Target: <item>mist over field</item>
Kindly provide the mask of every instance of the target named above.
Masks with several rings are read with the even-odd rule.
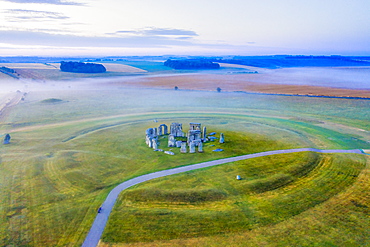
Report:
[[[134,85],[115,84],[124,80],[141,80],[135,77],[126,78],[84,79],[61,81],[27,81],[15,80],[1,83],[6,86],[4,92],[15,93],[18,89],[22,94],[26,93],[19,105],[10,112],[11,121],[29,123],[63,121],[92,117],[98,117],[122,114],[130,114],[142,112],[195,112],[210,111],[217,112],[221,111],[250,112],[265,110],[277,115],[291,114],[295,112],[325,115],[341,115],[350,114],[352,118],[366,119],[370,105],[370,100],[356,100],[304,97],[255,94],[236,92],[227,92],[188,90],[181,89],[177,90],[162,88],[139,87]],[[337,104],[341,104],[341,111],[338,113]],[[44,101],[58,98],[58,102]],[[356,105],[356,114],[350,110]],[[326,111],[322,111],[325,104]],[[310,108],[304,107],[310,104]]]
[[[261,83],[272,83],[296,85],[305,85],[316,86],[331,87],[353,89],[370,89],[370,67],[341,67],[335,68],[319,67],[308,67],[306,68],[287,68],[272,70],[268,71],[266,76],[258,78],[256,75],[254,79],[251,80]]]
[[[291,148],[309,147],[331,149],[370,149],[370,131],[368,123],[370,116],[370,99],[359,99],[278,95],[238,91],[240,86],[247,82],[246,78],[272,80],[266,87],[292,82],[304,83],[307,74],[312,74],[307,83],[319,78],[322,82],[329,70],[293,69],[262,70],[257,74],[240,73],[240,69],[226,70],[215,73],[171,73],[116,77],[55,80],[10,79],[0,80],[1,139],[7,132],[12,136],[11,143],[0,147],[0,183],[4,185],[0,197],[5,203],[2,209],[7,218],[0,223],[0,231],[7,239],[0,239],[1,244],[40,246],[80,246],[91,226],[97,210],[113,187],[130,178],[160,170],[249,153]],[[306,196],[299,187],[294,211],[285,210],[285,218],[291,220],[296,211],[311,210],[311,202],[323,204],[339,191],[346,191],[362,173],[365,161],[338,157],[338,163],[326,158],[314,159],[305,153],[286,157],[278,156],[248,163],[231,163],[222,173],[209,169],[209,179],[217,178],[223,180],[218,182],[188,181],[204,175],[196,172],[189,176],[185,174],[181,189],[171,190],[171,194],[189,195],[205,193],[207,199],[218,187],[220,197],[215,201],[191,204],[185,203],[160,202],[169,207],[166,220],[173,222],[172,216],[178,211],[169,209],[174,205],[187,213],[181,215],[182,222],[174,222],[188,228],[190,220],[206,222],[194,207],[201,207],[206,214],[212,214],[210,227],[192,228],[190,236],[206,236],[213,231],[212,222],[219,222],[220,229],[229,226],[223,212],[235,217],[234,207],[240,213],[240,201],[250,203],[255,193],[247,193],[242,189],[240,196],[224,191],[225,177],[228,184],[236,183],[235,174],[245,173],[246,179],[237,184],[237,188],[246,188],[244,182],[258,191],[260,182],[272,183],[270,193],[280,193],[276,196],[285,202],[285,194],[274,189],[282,180],[287,186],[296,179],[300,183],[302,178],[278,173],[271,175],[269,168],[276,172],[275,164],[286,166],[311,167],[311,163],[326,175],[326,169],[341,169],[337,172],[327,172],[331,177],[310,184],[315,185],[312,191],[322,191],[319,196],[312,198]],[[170,156],[160,152],[155,152],[145,145],[145,130],[163,123],[168,125],[174,122],[182,123],[186,131],[188,122],[201,122],[210,131],[224,132],[227,139],[226,145],[215,142],[204,143],[205,153],[191,155],[181,154],[178,149],[173,149],[176,155]],[[121,226],[127,227],[126,218],[136,218],[130,207],[118,205],[114,210],[124,210],[124,214],[113,211],[107,233],[102,239],[110,243],[110,236],[117,237],[123,243],[138,240],[125,238]],[[267,211],[271,216],[264,224],[276,223],[282,219],[274,216],[286,209],[284,202],[279,209],[269,202],[267,196],[257,193],[258,202],[251,206],[245,204],[242,209],[249,210],[257,204],[263,214]],[[244,214],[229,228],[249,235],[249,230],[244,229],[243,220],[250,222],[250,214]],[[317,172],[303,171],[302,181],[308,178],[316,179]],[[151,241],[158,241],[160,235],[157,228],[151,230]],[[211,210],[208,203],[222,205],[224,211]],[[130,225],[125,232],[147,233]],[[161,148],[168,150],[166,136],[162,136]],[[158,212],[156,206],[150,205],[145,212]],[[260,167],[260,178],[256,178],[254,167]],[[214,154],[215,146],[225,151]],[[344,184],[339,174],[349,177]],[[149,224],[157,224],[156,220],[144,220]],[[354,200],[359,200],[363,194],[357,193]],[[263,209],[266,201],[273,206]],[[164,220],[161,211],[156,219]],[[251,223],[251,227],[260,228],[260,222],[256,225]],[[147,219],[145,213],[136,219]],[[344,223],[341,231],[348,231]],[[130,214],[124,219],[120,219],[125,213]],[[299,157],[311,160],[302,162]],[[223,89],[219,92],[215,89],[219,86]],[[285,242],[285,236],[277,238]]]
[[[0,246],[54,247],[193,246],[370,246],[370,70],[370,0],[357,0],[294,1],[290,0],[173,1],[61,0],[0,0]],[[183,129],[174,131],[172,123],[181,123]],[[168,126],[169,134],[161,128]]]

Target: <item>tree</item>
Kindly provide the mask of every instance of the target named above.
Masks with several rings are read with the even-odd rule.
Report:
[[[218,91],[216,92],[221,92],[222,89],[219,87],[218,86],[216,90]]]
[[[174,89],[177,90],[178,90],[178,86],[175,86]]]

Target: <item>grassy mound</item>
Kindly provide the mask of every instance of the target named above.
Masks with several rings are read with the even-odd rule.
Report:
[[[216,235],[221,237],[230,234],[245,234],[262,229],[268,231],[278,225],[285,224],[290,221],[293,229],[313,228],[317,227],[313,221],[303,226],[301,223],[306,213],[315,209],[317,214],[324,215],[327,219],[326,226],[320,226],[332,229],[337,223],[328,219],[332,216],[334,221],[339,209],[344,214],[349,213],[347,208],[328,207],[322,206],[329,200],[344,203],[335,199],[338,194],[344,193],[357,182],[357,177],[361,174],[366,162],[362,156],[356,155],[321,155],[309,152],[304,153],[286,154],[267,157],[262,157],[220,166],[159,179],[144,184],[122,193],[111,217],[102,240],[107,243],[125,243],[148,242],[153,245],[170,239],[181,239],[182,244],[189,240],[189,246],[199,246],[212,243],[212,246],[224,246],[225,242],[218,245],[209,238],[207,243],[197,242],[197,238]],[[355,214],[362,217],[358,222],[364,222],[369,206],[352,199],[345,199]],[[347,240],[359,244],[367,239],[366,229],[362,228],[356,237],[347,236]],[[280,234],[275,238],[271,235],[270,244],[286,244],[286,235]],[[303,237],[311,240],[310,244],[317,243],[324,241],[321,237],[311,235]],[[333,245],[339,244],[336,239],[326,236],[324,240]],[[239,180],[234,179],[236,174],[240,174],[243,179]],[[189,200],[189,195],[194,195],[194,200]],[[347,224],[351,223],[349,216]]]
[[[311,146],[312,142],[334,143],[342,147],[338,140],[346,135],[337,135],[336,141],[326,138],[326,130],[319,126],[259,117],[253,118],[242,116],[206,114],[192,114],[152,115],[73,121],[64,123],[59,115],[53,121],[58,125],[41,126],[14,133],[14,145],[2,148],[0,160],[0,182],[2,186],[0,198],[4,203],[0,207],[0,241],[0,245],[29,246],[80,246],[92,224],[97,210],[111,189],[119,183],[137,176],[160,170],[243,154],[273,150]],[[302,214],[308,213],[307,219],[300,218],[302,222],[314,219],[315,213],[308,214],[351,187],[363,173],[358,175],[365,162],[344,156],[320,156],[304,154],[291,156],[279,155],[245,161],[169,177],[143,184],[123,194],[105,235],[105,240],[111,243],[116,242],[161,241],[187,237],[186,241],[196,241],[192,246],[213,244],[217,241],[226,247],[233,237],[222,239],[224,234],[241,235],[267,227],[271,231],[270,226],[287,225],[284,229],[299,231],[301,224],[295,223],[289,226],[289,222]],[[179,122],[184,124],[194,121],[206,125],[208,130],[225,133],[226,143],[210,142],[204,145],[205,152],[201,154],[180,154],[178,148],[173,148],[174,156],[166,155],[162,152],[155,152],[146,146],[144,135],[146,129],[155,126],[152,119],[163,119],[164,123]],[[345,197],[337,214],[349,219],[353,217],[344,211],[346,206],[360,211],[354,222],[365,226],[366,221],[360,219],[369,206],[367,201],[368,195],[363,193],[357,196]],[[40,115],[47,119],[66,108],[65,114],[73,115],[68,104],[58,104],[56,110],[30,116],[38,123]],[[320,227],[329,226],[334,219],[326,215],[327,209],[318,212],[326,221]],[[168,150],[166,136],[159,147]],[[33,106],[38,109],[47,107],[40,107],[40,97]],[[16,113],[29,115],[29,111],[22,109]],[[211,151],[220,147],[226,151],[217,153]],[[160,220],[169,226],[165,229],[159,224]],[[236,180],[235,175],[240,175],[243,180]],[[88,115],[81,107],[81,114]],[[362,232],[357,229],[360,240]],[[283,232],[277,234],[283,239]],[[21,103],[18,107],[27,107]],[[180,230],[167,231],[171,228]]]

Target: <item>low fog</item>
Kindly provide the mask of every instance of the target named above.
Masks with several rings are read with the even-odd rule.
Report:
[[[330,68],[308,67],[306,68],[287,68],[265,71],[264,76],[253,76],[252,82],[297,85],[303,85],[318,86],[331,87],[353,89],[370,89],[370,67],[346,67]]]
[[[3,108],[7,106],[12,97],[18,97],[18,101],[14,103],[17,107],[12,107],[7,117],[6,122],[21,123],[28,125],[93,118],[135,114],[162,112],[194,112],[200,114],[204,112],[210,112],[241,113],[245,114],[254,113],[283,116],[293,116],[297,113],[322,114],[323,105],[336,107],[339,103],[344,110],[340,112],[333,108],[333,112],[325,112],[324,114],[334,115],[353,114],[350,110],[355,105],[357,111],[367,112],[370,107],[370,100],[362,100],[334,99],[288,96],[268,95],[249,93],[185,90],[142,88],[125,86],[115,82],[122,81],[122,78],[98,79],[85,79],[62,81],[45,81],[19,80],[0,81],[1,86],[0,103]]]

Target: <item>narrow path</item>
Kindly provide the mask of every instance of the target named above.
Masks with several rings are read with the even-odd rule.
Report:
[[[311,148],[301,148],[299,149],[277,150],[245,155],[234,157],[211,161],[165,170],[144,175],[131,179],[120,184],[111,191],[108,195],[105,201],[102,205],[102,209],[100,213],[98,213],[90,230],[82,246],[83,247],[94,247],[98,245],[100,239],[114,205],[120,193],[124,190],[134,185],[142,183],[149,180],[166,176],[172,175],[189,171],[223,164],[247,159],[278,154],[283,154],[300,152],[309,151],[323,153],[349,153],[364,154],[362,150],[358,149],[352,150],[322,150]]]
[[[10,110],[10,108],[16,105],[21,101],[24,94],[20,92],[15,92],[17,93],[13,93],[4,96],[4,102],[0,102],[0,120],[3,121],[8,114]]]

